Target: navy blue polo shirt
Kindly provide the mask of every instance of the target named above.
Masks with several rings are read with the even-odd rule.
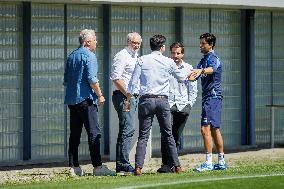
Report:
[[[208,97],[211,97],[222,98],[221,79],[222,80],[221,76],[222,72],[222,65],[220,60],[213,50],[209,52],[210,53],[205,54],[203,58],[202,58],[197,66],[197,69],[199,69],[211,67],[213,68],[213,74],[203,74],[199,77],[201,77],[202,93],[202,99],[204,99]]]

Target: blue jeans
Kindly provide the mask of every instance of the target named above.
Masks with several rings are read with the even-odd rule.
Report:
[[[138,108],[139,128],[139,134],[136,151],[135,160],[135,166],[138,167],[143,168],[146,151],[147,144],[149,137],[154,115],[156,115],[159,123],[160,128],[161,138],[163,138],[164,148],[163,148],[165,153],[168,154],[169,162],[173,163],[168,166],[180,166],[180,163],[178,157],[175,141],[173,135],[172,136],[171,116],[169,103],[167,98],[150,98],[141,96],[139,102]]]
[[[98,113],[97,105],[93,104],[93,100],[87,99],[82,102],[78,104],[74,105],[68,105],[70,112],[70,127],[69,148],[68,152],[69,160],[69,166],[72,167],[74,166],[77,167],[79,166],[78,157],[78,148],[80,143],[80,139],[83,126],[85,127],[88,136],[88,140],[89,148],[92,164],[94,167],[102,165],[100,150],[100,144],[101,132],[98,121]]]
[[[115,91],[112,96],[112,100],[114,107],[117,112],[119,121],[119,129],[116,146],[116,166],[126,166],[130,165],[129,159],[129,155],[131,146],[131,142],[135,131],[134,122],[135,113],[137,108],[137,98],[132,96],[131,101],[131,108],[129,112],[127,112],[123,111],[124,107],[124,102],[126,98],[124,94],[118,91]]]

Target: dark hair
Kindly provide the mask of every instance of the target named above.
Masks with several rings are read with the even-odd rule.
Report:
[[[166,37],[162,35],[154,35],[154,36],[150,38],[150,47],[152,51],[156,51],[161,49],[160,48],[164,45],[166,41]]]
[[[172,48],[181,48],[181,53],[184,54],[184,46],[182,42],[175,42],[170,46],[170,50],[171,52]]]
[[[214,47],[216,43],[216,36],[215,38],[214,34],[210,33],[205,33],[199,36],[201,37],[198,39],[205,39],[205,40],[208,44],[213,46]]]

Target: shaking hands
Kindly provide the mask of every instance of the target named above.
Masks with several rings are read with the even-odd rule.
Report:
[[[204,73],[204,69],[194,69],[188,77],[188,80],[194,82],[192,81],[196,81],[200,76],[200,75]]]

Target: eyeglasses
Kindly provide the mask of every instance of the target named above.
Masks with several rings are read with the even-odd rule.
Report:
[[[141,43],[142,42],[132,41],[130,42],[135,45],[140,45]]]

